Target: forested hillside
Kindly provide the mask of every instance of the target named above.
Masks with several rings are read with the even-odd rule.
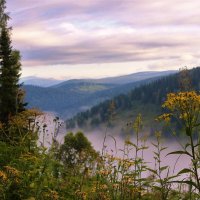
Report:
[[[144,72],[123,76],[111,78],[99,79],[92,79],[88,80],[81,79],[65,81],[59,84],[49,87],[42,87],[30,85],[25,85],[24,88],[26,92],[26,101],[29,102],[28,107],[30,108],[34,107],[44,111],[48,111],[53,112],[62,117],[66,119],[71,117],[79,112],[85,111],[93,106],[97,105],[97,104],[120,94],[126,94],[134,88],[142,84],[148,83],[159,78],[160,77],[168,74],[175,73],[175,71],[165,71],[161,72]]]
[[[153,132],[155,124],[154,118],[162,112],[161,105],[165,100],[168,93],[180,91],[180,78],[179,74],[174,74],[159,79],[136,88],[127,94],[122,94],[117,96],[110,100],[105,101],[85,112],[78,113],[74,118],[67,120],[67,128],[73,128],[78,127],[83,129],[95,127],[106,126],[106,125],[114,113],[114,118],[112,119],[111,126],[113,127],[117,126],[122,128],[135,117],[138,113],[142,114],[145,120],[146,124]],[[200,67],[189,70],[189,77],[191,80],[191,86],[193,90],[199,91],[200,87]]]

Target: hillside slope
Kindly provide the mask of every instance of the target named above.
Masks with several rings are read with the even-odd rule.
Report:
[[[79,112],[84,111],[99,103],[111,98],[120,94],[125,94],[134,88],[142,84],[148,83],[156,79],[165,74],[174,73],[174,71],[168,71],[164,72],[157,72],[148,74],[148,72],[136,73],[134,82],[123,84],[116,84],[120,79],[125,81],[128,76],[123,77],[119,77],[94,80],[71,80],[63,82],[59,84],[44,88],[45,87],[41,87],[30,85],[25,85],[24,88],[26,92],[26,101],[29,102],[29,107],[35,107],[40,109],[44,111],[48,111],[53,112],[62,117],[66,119],[71,117]],[[137,81],[145,77],[151,77],[151,78],[139,81]],[[111,83],[102,83],[106,81],[111,81]],[[129,76],[132,78],[135,76],[133,74]],[[126,81],[129,82],[130,78]],[[116,78],[115,84],[113,83]]]
[[[91,131],[96,128],[105,128],[110,120],[113,112],[114,116],[110,123],[111,127],[118,130],[120,133],[120,129],[123,129],[122,133],[126,127],[127,123],[133,121],[137,114],[140,113],[142,114],[144,119],[144,123],[148,130],[148,131],[153,132],[155,127],[155,117],[161,113],[161,105],[166,98],[167,93],[180,91],[179,82],[180,76],[177,74],[164,77],[149,83],[136,88],[127,94],[123,94],[115,97],[111,100],[108,100],[99,104],[99,105],[93,107],[85,112],[79,113],[72,119],[67,120],[67,125],[68,129],[76,127]],[[189,71],[189,72],[192,83],[192,88],[198,92],[200,89],[200,68],[195,68]]]
[[[47,87],[47,88],[35,86],[27,85],[23,86],[26,92],[26,98],[25,100],[29,103],[28,107],[35,107],[45,111],[55,112],[56,114],[65,118],[71,117],[75,114],[79,112],[84,111],[99,103],[111,98],[122,93],[126,93],[132,89],[146,82],[152,81],[152,79],[147,79],[149,80],[140,81],[128,84],[123,85],[103,84],[83,82],[67,84],[57,88],[53,87]]]
[[[81,83],[87,82],[85,83],[90,83],[107,84],[111,84],[122,85],[136,82],[146,80],[152,78],[156,78],[173,74],[177,73],[178,72],[174,70],[171,70],[167,71],[148,71],[135,73],[127,75],[120,76],[114,77],[109,77],[98,79],[73,79],[65,81],[51,87],[58,88],[65,87],[66,85],[78,83],[83,82]]]

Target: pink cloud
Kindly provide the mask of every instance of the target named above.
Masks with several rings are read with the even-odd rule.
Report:
[[[7,0],[8,8],[13,19],[11,23],[13,26],[13,41],[15,46],[21,50],[23,58],[23,62],[28,66],[60,64],[110,63],[131,61],[136,62],[146,61],[147,66],[149,61],[156,62],[159,58],[159,64],[170,62],[170,65],[185,62],[197,63],[200,56],[199,45],[200,47],[200,14],[199,10],[200,4],[199,0],[188,1],[176,0],[161,1],[157,0],[95,0],[74,1],[68,0],[30,0],[26,1],[22,0]]]

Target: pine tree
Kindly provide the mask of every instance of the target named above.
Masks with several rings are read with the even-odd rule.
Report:
[[[11,38],[11,28],[7,26],[9,25],[7,23],[9,19],[9,17],[5,12],[6,5],[5,7],[6,1],[4,0],[0,0],[0,55],[0,121],[6,124],[8,123],[10,117],[16,114],[24,109],[23,99],[21,98],[22,96],[22,91],[18,82],[19,82],[21,67],[20,59],[21,59],[19,51],[15,50],[13,50]]]

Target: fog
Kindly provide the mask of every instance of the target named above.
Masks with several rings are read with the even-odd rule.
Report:
[[[118,157],[123,157],[123,151],[125,147],[125,142],[126,138],[122,138],[122,137],[112,133],[108,128],[108,130],[105,137],[105,130],[104,132],[96,130],[91,133],[85,133],[85,135],[91,143],[95,150],[99,151],[101,154],[104,145],[106,153],[111,154]],[[49,113],[44,115],[39,118],[40,125],[38,145],[43,145],[49,147],[52,143],[53,136],[61,145],[64,141],[64,137],[67,132],[64,122],[58,118],[55,122],[55,116]],[[161,157],[161,165],[166,167],[166,165],[170,167],[170,174],[174,174],[186,167],[189,167],[190,162],[188,156],[184,155],[178,156],[180,155],[166,155],[172,151],[183,150],[180,143],[184,144],[184,142],[179,140],[171,139],[165,139],[161,138],[162,147],[167,147],[167,149],[162,152]],[[143,155],[144,161],[149,167],[154,168],[155,166],[154,152],[157,152],[156,148],[151,144],[156,142],[155,137],[146,137],[146,145],[148,148],[143,151]],[[135,155],[134,147],[129,145],[129,149],[130,151],[128,157],[134,159]],[[128,138],[131,142],[136,144],[136,140],[133,134]],[[43,126],[45,123],[47,126],[44,131]],[[143,136],[142,132],[139,138],[141,139]],[[143,142],[139,142],[139,146],[142,145]],[[142,152],[141,150],[139,156],[142,156]],[[127,150],[127,145],[126,148]]]
[[[129,153],[128,157],[130,158],[134,158],[135,156],[135,150],[133,146],[127,145],[125,147],[125,142],[126,138],[123,138],[119,136],[114,136],[114,137],[108,133],[104,144],[104,135],[106,134],[99,132],[94,132],[96,133],[91,133],[86,135],[87,137],[91,142],[94,148],[100,152],[102,152],[102,149],[104,145],[106,146],[106,150],[108,154],[113,154],[117,156],[122,157],[124,153],[121,151],[128,148],[130,150]],[[174,151],[181,150],[181,145],[176,141],[164,139],[161,139],[162,148],[163,147],[167,147],[167,149],[162,152],[161,155],[161,165],[164,166],[170,166],[170,174],[176,173],[182,169],[186,167],[189,167],[190,162],[188,156],[184,155],[178,156],[180,155],[166,155],[169,153]],[[156,139],[155,139],[151,137],[147,138],[145,144],[148,148],[143,151],[143,154],[140,150],[139,156],[144,158],[144,162],[146,162],[148,167],[154,168],[155,166],[154,152],[157,152],[157,150],[153,145],[152,143],[156,144]],[[136,144],[136,139],[134,136],[130,137],[129,136],[129,140],[133,143]],[[139,146],[143,145],[145,143],[143,142],[139,142]]]

